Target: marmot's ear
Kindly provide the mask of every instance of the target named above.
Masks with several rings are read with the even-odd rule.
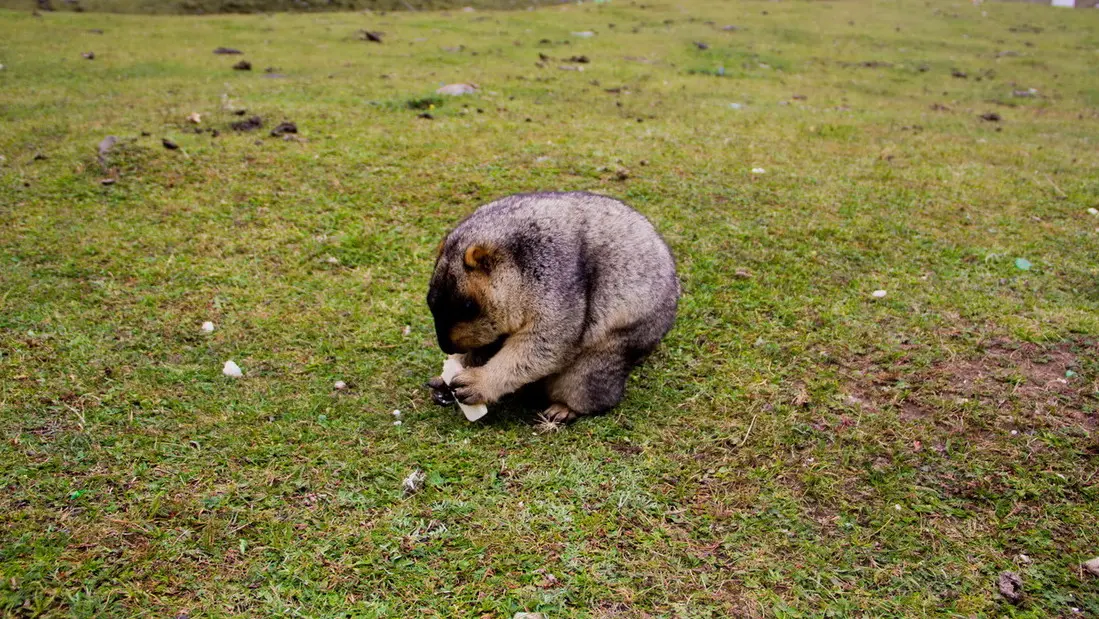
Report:
[[[464,263],[467,268],[471,270],[477,270],[486,272],[491,271],[495,260],[496,254],[494,249],[479,244],[475,244],[468,247],[464,254]]]

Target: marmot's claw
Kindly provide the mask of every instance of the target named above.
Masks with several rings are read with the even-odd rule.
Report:
[[[431,390],[432,401],[437,405],[442,406],[451,406],[455,404],[456,399],[452,390],[440,377],[434,377],[424,385]]]

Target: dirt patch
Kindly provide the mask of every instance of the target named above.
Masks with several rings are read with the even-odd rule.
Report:
[[[907,358],[894,361],[887,369],[866,358],[855,362],[851,381],[843,388],[851,405],[873,413],[885,408],[894,408],[902,421],[915,422],[934,418],[942,411],[971,409],[977,403],[979,411],[989,411],[1006,426],[1049,427],[1082,426],[1088,428],[1099,428],[1099,400],[1096,396],[1095,379],[1084,369],[1089,359],[1099,358],[1099,345],[1095,340],[1079,339],[1048,345],[1015,342],[1007,339],[991,340],[978,354],[947,359],[908,373]]]

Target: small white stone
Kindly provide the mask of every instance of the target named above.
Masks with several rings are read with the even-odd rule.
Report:
[[[394,427],[395,426],[399,426],[402,425],[402,421],[401,420],[397,420],[393,422]]]
[[[235,378],[239,378],[243,376],[241,368],[232,360],[229,360],[224,363],[223,370],[224,375]]]
[[[477,86],[473,84],[465,83],[446,84],[445,85],[436,90],[436,94],[440,94],[452,96],[457,96],[471,94],[477,91]]]
[[[345,381],[339,380],[334,382],[334,388],[338,390],[343,390],[347,388],[347,385]]]
[[[201,124],[201,114],[195,112],[187,116],[188,121],[194,124]]]
[[[883,298],[887,295],[887,291],[883,290],[876,290],[870,295],[874,298]]]
[[[210,321],[204,321],[201,326],[202,331],[208,333],[212,333],[214,330],[214,323]]]
[[[1018,431],[1016,430],[1011,430],[1010,434],[1013,436],[1017,435],[1018,433]]]
[[[410,325],[406,325],[402,330],[402,334],[403,336],[407,336],[411,334],[411,327]]]
[[[762,168],[752,168],[752,173],[755,174],[762,174],[766,173],[766,170]]]
[[[895,504],[893,508],[897,511],[901,511],[902,509],[902,508],[899,504]]]
[[[1087,212],[1092,215],[1099,215],[1099,209],[1097,209],[1093,207],[1087,209]]]
[[[336,265],[340,264],[340,263],[339,259],[333,256],[329,256],[323,261],[329,264]]]
[[[1099,556],[1090,560],[1086,561],[1083,565],[1086,570],[1095,576],[1099,576]]]
[[[395,417],[399,417],[401,415],[401,411],[398,409],[394,409],[391,414]]]

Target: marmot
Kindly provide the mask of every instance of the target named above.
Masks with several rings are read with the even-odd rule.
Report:
[[[629,371],[655,348],[674,323],[680,291],[674,260],[666,244],[645,217],[619,200],[584,192],[550,193],[515,194],[482,206],[449,233],[439,248],[427,298],[434,320],[439,347],[447,354],[463,353],[465,369],[450,382],[454,397],[466,404],[490,404],[528,384],[543,381],[550,405],[543,415],[549,421],[562,422],[611,409],[621,401]],[[438,376],[428,383],[437,392],[447,388]]]

